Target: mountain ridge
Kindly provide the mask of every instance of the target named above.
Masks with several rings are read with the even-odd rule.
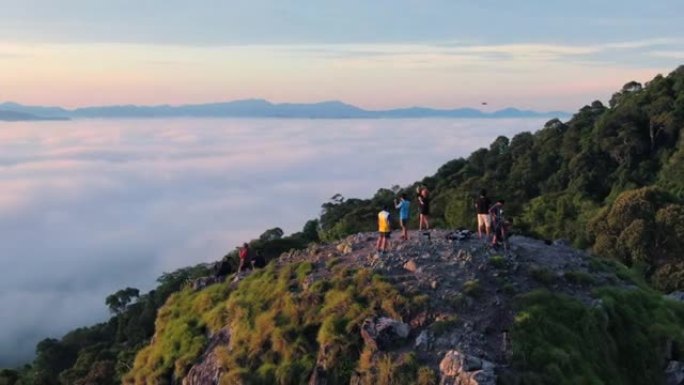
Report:
[[[46,121],[63,120],[67,120],[70,118],[63,117],[45,116],[41,116],[24,112],[19,112],[10,110],[6,110],[0,109],[0,121],[10,122],[27,121]]]
[[[153,384],[216,385],[220,377],[222,384],[397,385],[492,385],[492,369],[502,385],[575,385],[579,383],[622,385],[684,385],[684,142],[684,65],[666,76],[659,75],[644,86],[631,81],[613,95],[608,106],[596,101],[581,108],[569,121],[550,120],[537,133],[521,132],[510,139],[502,136],[465,158],[455,158],[413,185],[381,188],[369,199],[344,198],[338,194],[322,205],[321,215],[305,224],[300,232],[285,236],[280,228],[269,229],[248,245],[271,264],[249,275],[237,274],[238,252],[230,251],[214,266],[198,265],[162,275],[157,288],[143,295],[130,287],[108,296],[106,302],[113,314],[110,321],[72,331],[60,339],[41,340],[33,363],[17,370],[0,371],[0,379],[12,385],[80,385]],[[506,198],[506,218],[512,223],[511,252],[490,250],[462,230],[433,230],[429,239],[414,230],[408,243],[393,246],[385,256],[374,252],[378,211],[404,193],[410,198],[421,185],[431,190],[431,225],[443,229],[475,228],[474,199],[485,186],[493,199]],[[407,224],[412,229],[419,227],[415,212]],[[478,313],[479,306],[496,312]],[[429,315],[417,317],[426,306]]]
[[[155,118],[208,117],[267,118],[353,119],[397,119],[420,118],[499,118],[562,117],[571,116],[567,112],[558,111],[540,112],[509,107],[491,112],[486,112],[473,108],[440,109],[416,106],[400,108],[373,110],[365,109],[337,100],[332,100],[310,103],[273,103],[264,99],[242,99],[233,101],[193,104],[171,105],[167,104],[155,105],[115,105],[82,107],[73,109],[51,106],[33,106],[10,102],[0,103],[0,109],[22,113],[59,118]]]

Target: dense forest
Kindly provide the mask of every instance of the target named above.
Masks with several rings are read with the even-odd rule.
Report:
[[[440,167],[434,175],[408,186],[380,189],[371,199],[347,199],[338,195],[323,205],[320,218],[307,222],[301,232],[287,236],[278,228],[268,230],[251,242],[252,248],[270,260],[287,250],[304,248],[311,242],[335,240],[357,232],[374,230],[376,214],[382,206],[391,204],[398,193],[413,196],[417,186],[425,186],[430,190],[433,204],[432,221],[436,227],[475,228],[474,199],[481,188],[488,189],[490,197],[506,199],[505,216],[512,221],[514,231],[550,240],[564,238],[579,248],[592,250],[595,255],[619,262],[639,273],[655,288],[664,292],[684,289],[684,137],[681,133],[684,122],[684,65],[666,76],[660,75],[643,85],[632,81],[612,96],[607,106],[597,101],[581,108],[569,121],[551,120],[535,133],[523,132],[511,138],[500,136],[487,148],[478,149],[466,158],[455,159]],[[153,337],[158,308],[190,280],[208,274],[213,266],[198,265],[162,275],[155,290],[145,294],[128,287],[111,295],[104,300],[113,315],[108,322],[71,331],[60,339],[46,339],[37,344],[35,360],[23,368],[0,370],[0,385],[58,385],[117,384],[131,368],[135,356]],[[226,272],[235,271],[237,255],[232,251],[224,259]]]

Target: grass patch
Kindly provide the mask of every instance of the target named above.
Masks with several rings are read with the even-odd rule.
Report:
[[[338,257],[333,257],[326,261],[326,268],[329,270],[336,266],[337,265],[341,262],[341,259]]]
[[[489,264],[493,267],[497,269],[501,269],[505,268],[506,264],[506,261],[504,257],[499,255],[494,255],[489,258]]]
[[[541,284],[546,286],[550,285],[554,283],[556,279],[556,275],[550,270],[542,267],[532,267],[529,271],[531,277],[536,281]]]
[[[297,266],[296,273],[297,279],[299,282],[303,282],[309,274],[313,271],[313,267],[312,263],[308,262],[302,262]]]
[[[618,279],[635,285],[645,290],[650,290],[651,288],[646,279],[648,266],[642,263],[638,263],[630,267],[627,266],[618,261],[609,259],[599,258],[592,258],[589,265],[590,271],[594,272],[613,273]]]
[[[596,281],[593,276],[587,273],[580,271],[566,271],[564,275],[565,280],[571,283],[584,286],[588,286],[595,285]]]
[[[430,330],[432,331],[435,336],[440,336],[451,330],[452,330],[460,325],[460,321],[456,315],[452,315],[445,319],[433,322],[430,326]]]
[[[480,284],[479,280],[475,279],[471,280],[469,280],[465,282],[464,283],[462,289],[463,294],[476,298],[482,295],[483,294],[483,290]]]
[[[507,295],[511,296],[516,294],[517,293],[517,289],[515,285],[509,282],[508,282],[503,285],[502,286],[502,292]]]
[[[362,352],[364,348],[359,329],[364,319],[378,315],[401,319],[422,310],[429,302],[429,296],[404,296],[382,277],[369,270],[350,270],[341,265],[334,266],[332,277],[303,286],[307,277],[314,273],[315,266],[307,262],[279,267],[273,264],[251,274],[231,291],[229,282],[212,286],[197,293],[187,289],[173,295],[158,314],[156,339],[138,354],[132,370],[124,377],[124,385],[165,384],[181,380],[206,347],[209,335],[229,324],[231,334],[230,348],[219,347],[216,352],[223,375],[221,383],[274,384],[297,384],[306,383],[315,365],[320,345],[328,348],[326,367],[330,368],[327,374],[330,385],[348,384],[353,372],[359,370]],[[418,375],[418,366],[407,362],[407,356],[397,361],[388,356],[385,361],[384,374],[376,379],[386,381],[390,377],[395,384],[414,384]],[[366,374],[371,377],[379,374],[371,367]]]

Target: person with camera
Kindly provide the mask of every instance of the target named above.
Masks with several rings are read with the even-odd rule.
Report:
[[[423,187],[419,187],[417,198],[420,210],[419,219],[419,231],[425,230],[429,230],[430,203],[429,193],[427,187],[421,186]]]
[[[407,199],[406,194],[401,194],[399,200],[395,199],[394,204],[395,204],[395,208],[399,210],[399,217],[400,225],[402,232],[401,240],[408,240],[408,226],[410,202]]]

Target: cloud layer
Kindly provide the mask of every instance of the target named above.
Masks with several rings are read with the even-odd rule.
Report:
[[[368,197],[381,187],[412,182],[435,171],[443,162],[487,145],[498,135],[540,128],[543,120],[375,120],[371,121],[268,120],[83,120],[67,122],[5,124],[0,132],[0,259],[4,267],[0,274],[0,368],[29,358],[37,341],[48,336],[57,337],[68,330],[107,318],[104,296],[129,285],[147,291],[161,273],[192,264],[216,260],[244,240],[258,236],[264,230],[277,225],[289,232],[298,231],[306,220],[318,216],[321,204],[334,194]]]

